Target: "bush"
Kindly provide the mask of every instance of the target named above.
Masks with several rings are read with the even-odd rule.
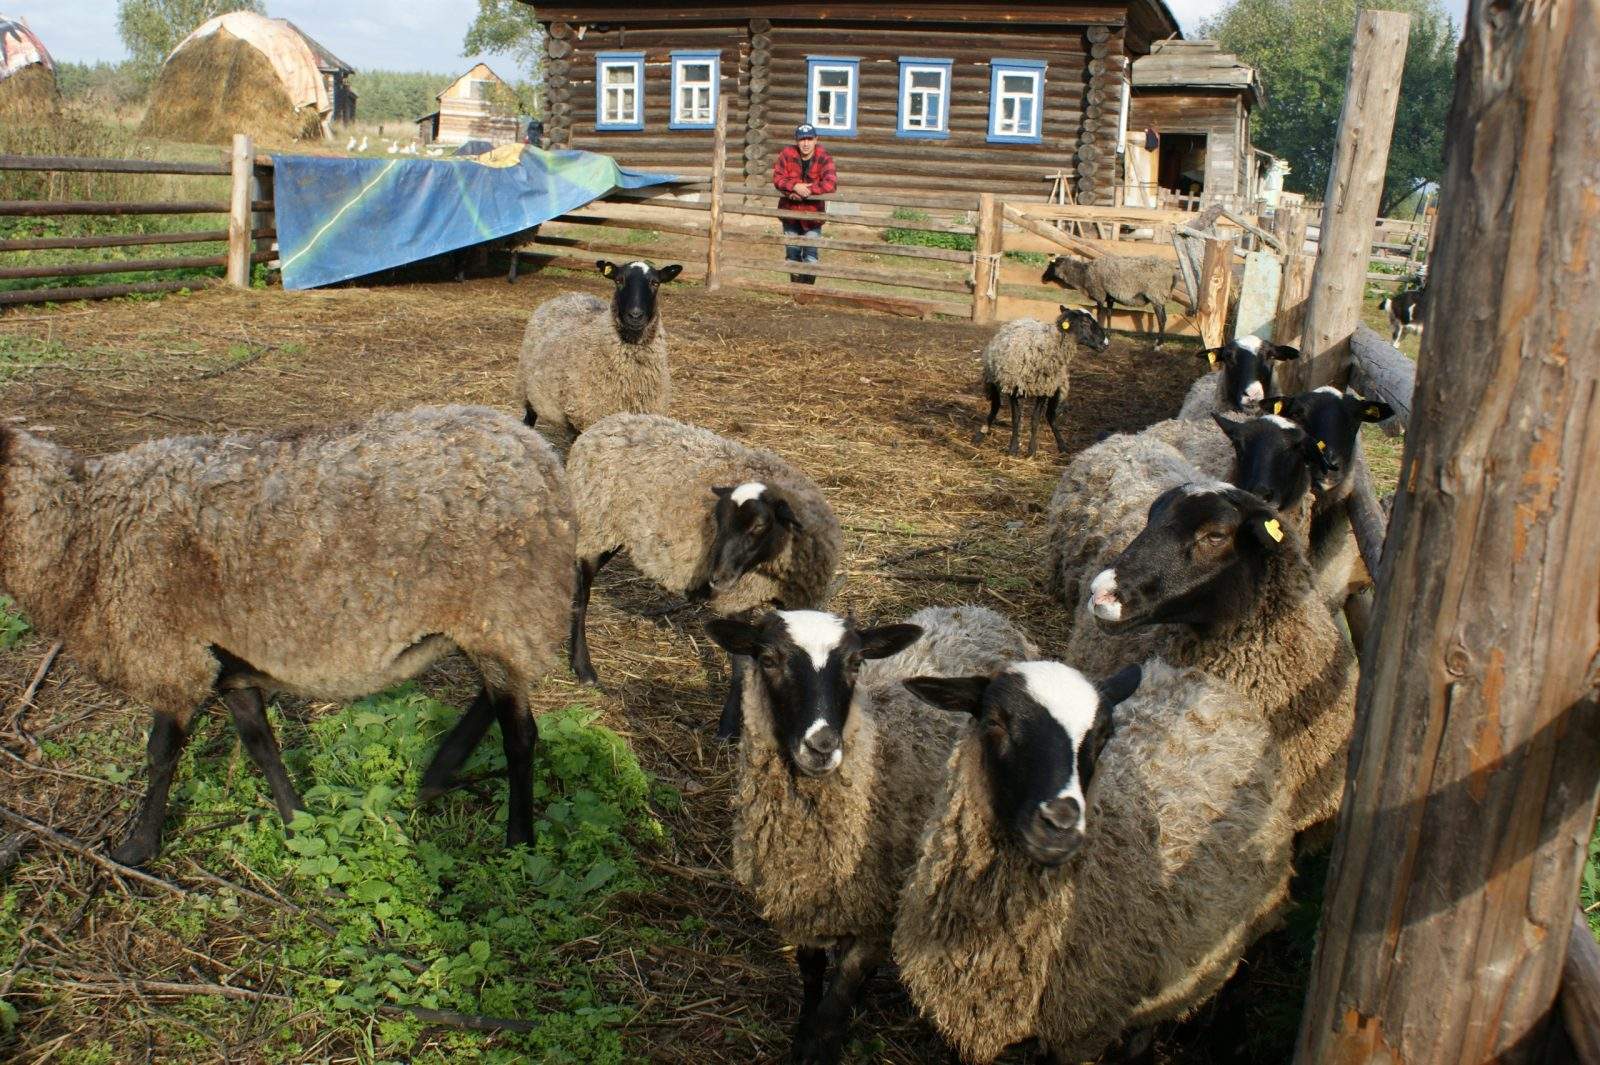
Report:
[[[954,250],[971,251],[975,246],[975,239],[972,235],[936,232],[895,227],[888,227],[882,233],[882,240],[891,244],[945,248]],[[931,219],[927,212],[907,207],[896,207],[890,217],[898,220],[925,222]]]

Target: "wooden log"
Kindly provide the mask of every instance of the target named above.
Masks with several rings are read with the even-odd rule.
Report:
[[[1411,416],[1417,364],[1390,345],[1386,339],[1362,323],[1350,337],[1351,363],[1351,383],[1363,396],[1380,399],[1393,407],[1400,426],[1408,426]]]
[[[1305,317],[1316,257],[1306,253],[1291,253],[1286,256],[1284,272],[1273,330],[1273,342],[1295,347],[1300,347],[1304,331]]]
[[[1092,43],[1089,53],[1092,59],[1103,60],[1108,56],[1110,50],[1108,44],[1104,42]]]
[[[906,268],[895,269],[833,265],[822,263],[804,263],[803,270],[806,274],[824,277],[871,282],[921,290],[966,294],[971,291],[967,279],[953,279],[920,274]],[[758,259],[726,256],[725,266],[741,270],[786,273],[797,266],[781,258]]]
[[[978,219],[973,264],[973,293],[972,320],[977,324],[991,324],[994,320],[999,281],[998,276],[1003,250],[1003,204],[992,193],[982,193],[979,197]]]
[[[550,221],[557,224],[665,233],[703,238],[709,234],[709,226],[691,222],[679,223],[660,221],[654,219],[626,218],[587,213],[579,214],[574,213],[560,216]]]
[[[1361,557],[1367,571],[1375,580],[1380,571],[1389,523],[1378,500],[1363,449],[1358,443],[1354,456],[1353,485],[1346,506]],[[1363,644],[1357,643],[1358,650]]]
[[[556,38],[551,38],[547,40],[546,54],[553,59],[559,59],[564,58],[572,54],[573,48],[572,43],[568,40]]]
[[[1095,258],[1102,254],[1100,250],[1079,238],[1073,237],[1061,230],[1048,226],[1009,204],[1005,204],[1002,209],[1002,216],[1005,222],[1015,225],[1058,246],[1063,250],[1088,258]]]
[[[798,304],[833,305],[869,309],[900,316],[925,319],[940,314],[966,318],[970,315],[969,307],[962,303],[922,300],[904,297],[842,291],[790,284],[786,285],[755,281],[740,276],[728,279],[728,287],[771,294],[790,296]]]
[[[997,304],[997,321],[1006,321],[1024,317],[1053,322],[1058,314],[1060,305],[1080,306],[1092,312],[1092,305],[1075,293],[1056,292],[1051,299],[1009,294],[1004,288]],[[1119,308],[1114,310],[1105,328],[1110,330],[1144,334],[1155,334],[1156,322],[1153,312],[1135,311]],[[1199,333],[1189,312],[1169,312],[1166,334],[1170,336],[1184,336],[1198,338]]]
[[[1339,822],[1296,1061],[1303,1065],[1381,1060],[1417,1065],[1539,1062],[1574,927],[1572,912],[1593,826],[1600,757],[1594,665],[1600,634],[1600,303],[1593,296],[1600,283],[1600,113],[1592,98],[1600,57],[1600,12],[1593,3],[1515,4],[1471,0],[1460,45],[1430,291],[1450,313],[1433,315],[1422,341],[1413,415],[1376,601],[1377,623],[1365,646],[1346,805]]]
[[[1364,9],[1359,13],[1334,158],[1326,187],[1318,255],[1305,320],[1302,358],[1292,374],[1302,388],[1313,388],[1341,379],[1348,352],[1346,341],[1359,320],[1368,248],[1379,209],[1409,30],[1409,16],[1398,12]]]
[[[1092,44],[1098,44],[1107,41],[1111,32],[1107,27],[1096,25],[1089,28],[1086,32],[1087,40]]]
[[[228,284],[237,288],[249,288],[250,282],[251,231],[255,228],[252,215],[252,188],[254,176],[254,151],[251,137],[242,133],[233,136],[231,197],[228,227],[229,232],[226,279]]]
[[[217,278],[196,278],[179,281],[147,282],[86,287],[0,291],[0,306],[34,303],[105,299],[137,294],[167,293],[208,287],[219,282]]]
[[[879,228],[896,228],[929,232],[975,234],[975,227],[970,224],[926,222],[911,220],[836,215],[829,218],[830,222]],[[725,205],[725,211],[730,214],[803,220],[816,220],[816,214],[747,204],[737,205],[731,202]]]
[[[176,201],[163,203],[76,201],[0,201],[0,216],[31,217],[100,215],[113,216],[181,214],[228,214],[231,205],[224,201]],[[252,210],[268,210],[272,204],[257,203],[250,206]]]
[[[0,253],[45,250],[97,249],[101,248],[198,243],[225,242],[229,236],[226,229],[186,232],[146,234],[113,234],[102,236],[39,238],[11,240],[0,240]],[[276,236],[273,230],[257,230],[256,238]]]
[[[1600,1065],[1600,950],[1580,906],[1575,912],[1562,978],[1560,1009],[1565,1028],[1580,1065]]]
[[[549,23],[545,31],[547,38],[554,39],[566,39],[571,37],[573,32],[570,24],[563,22],[553,22]]]
[[[728,98],[726,94],[719,94],[712,150],[712,179],[705,283],[708,290],[715,291],[722,286],[719,267],[723,225],[723,208],[726,189],[726,154],[728,111]]]
[[[1226,323],[1232,277],[1231,266],[1233,245],[1231,241],[1218,238],[1208,238],[1205,242],[1205,251],[1200,274],[1199,295],[1196,317],[1203,344],[1206,348],[1219,347],[1226,342]]]
[[[861,253],[889,257],[899,257],[971,264],[974,255],[970,252],[953,249],[890,244],[872,241],[860,241],[808,236],[802,237],[776,233],[762,233],[731,231],[725,229],[723,239],[726,244],[743,244],[787,246],[811,246],[848,253]]]
[[[772,28],[771,20],[764,17],[756,17],[750,19],[749,23],[751,34],[766,34],[770,32]]]
[[[120,273],[227,266],[230,258],[225,254],[214,254],[207,256],[192,256],[161,259],[88,262],[12,267],[0,267],[0,280],[33,279],[99,275]]]
[[[172,162],[141,160],[102,159],[87,157],[30,156],[0,154],[0,171],[33,171],[187,175],[224,175],[230,173],[230,166],[222,163]]]

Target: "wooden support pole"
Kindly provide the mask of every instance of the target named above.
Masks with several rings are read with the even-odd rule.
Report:
[[[1422,1065],[1536,1062],[1543,1052],[1574,924],[1572,914],[1594,817],[1600,758],[1596,665],[1600,660],[1600,302],[1593,297],[1600,280],[1600,111],[1592,103],[1600,61],[1600,7],[1593,2],[1529,3],[1472,0],[1458,60],[1431,288],[1447,312],[1430,315],[1419,362],[1415,403],[1363,666],[1346,804],[1339,822],[1296,1061],[1301,1065],[1378,1061]]]
[[[1195,319],[1204,348],[1219,347],[1226,342],[1226,325],[1232,277],[1231,271],[1232,241],[1220,238],[1206,238],[1199,283],[1199,296]]]
[[[723,221],[723,204],[726,182],[727,95],[719,93],[713,140],[712,175],[705,285],[708,290],[714,291],[721,288],[720,263]]]
[[[1283,279],[1279,294],[1279,301],[1273,329],[1273,342],[1298,348],[1302,346],[1307,305],[1317,256],[1301,252],[1291,252],[1286,255]]]
[[[1563,972],[1560,1005],[1563,1022],[1580,1065],[1600,1065],[1600,944],[1597,944],[1581,907],[1574,912],[1570,943]]]
[[[228,228],[229,232],[227,274],[227,284],[239,288],[248,288],[250,283],[250,266],[252,221],[251,212],[252,202],[251,193],[254,174],[254,151],[250,136],[236,133],[233,138],[232,161],[232,185]]]
[[[1343,368],[1346,340],[1359,320],[1371,243],[1380,203],[1409,32],[1409,16],[1398,12],[1363,9],[1358,14],[1345,98],[1339,124],[1334,158],[1325,192],[1318,254],[1305,321],[1300,368],[1295,371],[1302,389],[1335,383]]]
[[[973,297],[972,320],[978,324],[994,323],[999,290],[998,274],[1003,247],[1003,203],[992,193],[981,193],[979,200],[973,267]]]

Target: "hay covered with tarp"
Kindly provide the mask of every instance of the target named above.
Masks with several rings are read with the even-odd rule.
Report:
[[[52,59],[42,43],[22,21],[0,14],[0,121],[31,124],[54,118],[60,111],[60,97]]]
[[[176,47],[167,60],[153,90],[141,131],[147,135],[199,143],[228,143],[235,133],[246,133],[260,143],[277,144],[324,137],[331,108],[312,51],[303,38],[288,25],[243,11],[209,20]]]

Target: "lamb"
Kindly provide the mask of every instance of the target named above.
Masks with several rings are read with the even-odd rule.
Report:
[[[1275,344],[1255,336],[1247,335],[1235,338],[1221,347],[1204,350],[1212,371],[1196,379],[1186,396],[1178,415],[1181,419],[1199,420],[1216,413],[1239,412],[1252,415],[1260,412],[1263,402],[1273,391],[1273,362],[1292,360],[1299,357],[1298,348]]]
[[[472,712],[498,717],[504,734],[510,784],[507,844],[532,840],[531,752],[537,738],[527,690],[559,656],[573,580],[576,533],[557,460],[546,441],[511,418],[483,408],[447,406],[378,415],[356,425],[280,433],[159,439],[102,458],[88,458],[13,428],[0,428],[0,582],[40,630],[59,636],[97,680],[152,710],[148,787],[132,833],[112,856],[136,866],[156,857],[172,776],[197,708],[219,692],[251,756],[264,772],[285,823],[300,806],[263,708],[276,692],[333,700],[354,699],[413,677],[454,649],[465,653],[483,680]]]
[[[1088,313],[1063,306],[1053,325],[1032,319],[1018,319],[1002,324],[983,351],[983,378],[990,406],[987,418],[971,440],[977,445],[994,426],[1003,394],[1009,397],[1012,430],[1008,453],[1017,455],[1020,429],[1019,396],[1032,400],[1028,457],[1035,455],[1040,415],[1042,408],[1060,454],[1065,454],[1068,448],[1057,424],[1058,409],[1069,393],[1071,364],[1080,349],[1101,352],[1110,345],[1106,334]]]
[[[1173,261],[1158,257],[1107,256],[1093,260],[1085,260],[1063,255],[1051,260],[1041,279],[1041,283],[1055,282],[1084,293],[1104,315],[1108,324],[1116,303],[1131,307],[1147,305],[1154,311],[1158,325],[1157,349],[1164,343],[1167,304],[1177,283],[1178,275]]]
[[[679,276],[681,264],[655,268],[641,260],[622,265],[599,259],[598,270],[616,284],[610,304],[589,293],[567,293],[542,303],[529,319],[521,350],[518,382],[525,423],[531,427],[541,420],[574,436],[605,416],[619,412],[665,413],[669,406],[670,386],[666,332],[662,323],[658,299],[658,286]]]
[[[1293,834],[1275,721],[1205,672],[1155,659],[1094,686],[1075,670],[1057,663],[1027,663],[990,676],[909,680],[905,685],[935,706],[973,714],[955,748],[897,912],[892,952],[911,998],[968,1062],[991,1062],[1011,1044],[1037,1036],[1053,1062],[1095,1061],[1120,1034],[1183,1016],[1212,995],[1230,975],[1247,947],[1274,924],[1288,897]]]
[[[1387,312],[1390,325],[1393,331],[1392,344],[1397,347],[1406,332],[1415,332],[1420,337],[1423,331],[1427,297],[1427,290],[1422,288],[1404,291],[1380,301],[1378,308]]]
[[[983,607],[923,609],[904,624],[864,628],[830,614],[811,611],[772,612],[756,623],[721,618],[707,623],[708,633],[730,653],[759,663],[744,679],[743,695],[746,724],[739,752],[733,848],[734,875],[751,891],[764,917],[796,951],[803,991],[793,1059],[811,1065],[829,1065],[840,1060],[853,1002],[864,982],[887,956],[896,901],[961,723],[954,717],[922,707],[898,682],[910,676],[991,672],[1010,659],[1032,657],[1034,648],[1011,623]],[[834,972],[829,979],[827,951],[834,951]]]

